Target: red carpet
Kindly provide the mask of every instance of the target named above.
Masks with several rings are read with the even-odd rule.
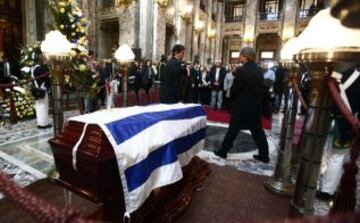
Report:
[[[207,116],[208,120],[213,122],[228,123],[229,123],[230,119],[230,115],[227,111],[221,110],[216,110],[209,108],[206,107],[205,109]],[[264,117],[262,117],[262,125],[264,129],[272,130],[272,118],[268,119]]]

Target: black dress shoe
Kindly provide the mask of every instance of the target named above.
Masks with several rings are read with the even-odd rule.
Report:
[[[40,129],[45,129],[53,127],[51,126],[53,125],[49,124],[45,126],[38,126],[40,125],[37,126],[39,130]]]
[[[269,158],[267,157],[261,157],[258,155],[253,155],[253,157],[254,159],[265,163],[269,163]]]
[[[326,201],[330,201],[334,199],[334,195],[332,195],[328,193],[320,191],[317,191],[316,194],[316,198],[320,200]]]
[[[214,154],[219,157],[225,159],[227,158],[227,153],[220,150],[216,150],[218,151],[213,151]]]

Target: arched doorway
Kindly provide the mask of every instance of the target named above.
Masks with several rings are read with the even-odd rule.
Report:
[[[265,34],[259,34],[256,40],[257,56],[259,62],[275,61],[279,59],[279,50],[281,43],[279,35],[276,33],[267,33]]]
[[[239,53],[242,46],[242,39],[240,35],[228,35],[224,37],[223,42],[223,62],[226,64],[238,64],[240,63],[239,58],[240,54]]]
[[[21,0],[9,0],[7,1],[0,1],[0,61],[4,57],[8,58],[11,63],[15,62],[19,55],[19,46],[22,42],[22,19],[21,4]]]
[[[119,44],[119,21],[115,19],[113,20],[102,21],[100,28],[100,32],[99,34],[100,38],[99,43],[100,43],[99,48],[99,57],[104,58],[112,58],[112,54],[114,49],[118,49],[117,48]]]
[[[165,42],[165,54],[167,54],[167,55],[171,52],[172,48],[176,41],[176,37],[173,25],[167,23],[166,25]]]

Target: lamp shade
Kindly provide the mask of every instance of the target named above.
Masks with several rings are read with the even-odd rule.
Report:
[[[301,47],[297,38],[292,38],[286,42],[283,46],[280,53],[280,60],[283,61],[289,61],[293,60],[293,56],[299,53],[301,48]]]
[[[57,30],[53,31],[50,31],[47,35],[46,33],[45,39],[41,44],[41,51],[47,56],[57,56],[55,57],[62,56],[68,56],[69,52],[70,52],[73,45],[68,41],[66,37]]]
[[[360,29],[355,29],[346,27],[342,25],[340,21],[335,18],[331,16],[329,7],[328,9],[322,10],[314,16],[305,30],[301,34],[298,38],[299,43],[298,43],[301,47],[300,51],[332,51],[343,48],[349,49],[360,48]]]
[[[117,49],[115,53],[115,57],[121,64],[128,63],[134,60],[135,56],[135,55],[132,50],[127,44],[123,44]]]

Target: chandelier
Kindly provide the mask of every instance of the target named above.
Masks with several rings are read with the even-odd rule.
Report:
[[[202,32],[204,30],[205,26],[205,22],[203,20],[197,19],[194,24],[194,30],[197,32]]]
[[[168,0],[156,0],[156,2],[157,2],[159,6],[164,8],[168,6]]]
[[[210,37],[210,39],[215,37],[216,35],[216,30],[211,28],[211,26],[208,30],[207,35],[209,39]]]
[[[187,20],[191,20],[193,6],[191,5],[186,5],[188,6],[183,6],[180,11],[180,15],[183,19],[189,21]]]

